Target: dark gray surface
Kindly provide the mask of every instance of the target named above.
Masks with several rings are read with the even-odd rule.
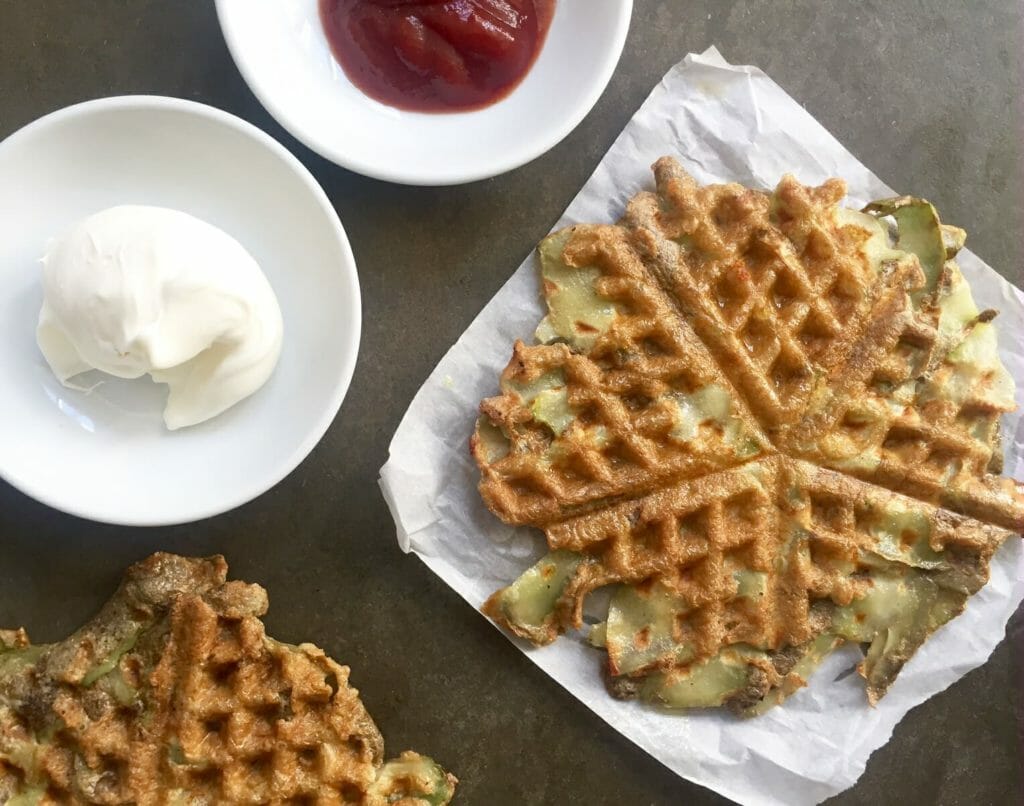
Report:
[[[544,675],[415,559],[401,555],[375,481],[390,439],[412,395],[443,353],[559,215],[654,84],[684,54],[716,43],[729,60],[760,65],[891,186],[931,198],[948,221],[968,228],[971,248],[1019,284],[1021,259],[1021,4],[1016,0],[897,2],[825,0],[758,2],[638,0],[622,63],[594,111],[565,142],[531,165],[497,179],[452,189],[409,189],[357,177],[320,159],[286,135],[252,97],[229,58],[209,0],[0,0],[0,138],[48,111],[87,98],[126,93],[159,93],[201,100],[250,119],[286,144],[312,169],[339,210],[358,259],[366,314],[360,363],[340,416],[312,456],[278,487],[238,511],[187,527],[137,530],[90,524],[52,511],[0,483],[0,626],[25,625],[37,641],[61,638],[104,600],[128,563],[158,549],[227,556],[234,576],[264,584],[270,592],[269,632],[284,640],[312,639],[353,669],[352,676],[394,753],[410,747],[435,756],[463,780],[457,802],[467,804],[619,804],[718,803],[723,799],[679,779],[609,728]],[[833,803],[1011,804],[1021,802],[1021,667],[1024,630],[1020,613],[989,663],[910,714],[871,761],[862,782]]]

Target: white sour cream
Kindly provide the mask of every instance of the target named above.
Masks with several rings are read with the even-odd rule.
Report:
[[[43,260],[44,299],[37,330],[38,345],[52,370],[62,383],[92,368],[129,380],[146,374],[170,387],[163,422],[172,430],[199,423],[216,416],[261,388],[277,365],[284,327],[276,296],[256,262],[238,242],[219,229],[182,212],[158,207],[119,206],[88,216],[50,246]]]

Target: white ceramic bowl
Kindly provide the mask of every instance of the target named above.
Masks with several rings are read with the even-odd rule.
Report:
[[[29,495],[56,508],[93,520],[132,525],[184,523],[225,511],[258,496],[288,474],[310,452],[335,417],[350,381],[358,352],[361,315],[357,270],[344,230],[322,189],[297,159],[259,129],[222,111],[184,100],[144,96],[102,99],[66,108],[34,122],[0,143],[0,364],[4,389],[0,397],[0,476]],[[143,378],[127,382],[94,371],[83,379],[105,382],[89,394],[66,389],[52,375],[35,342],[35,326],[42,299],[40,257],[48,240],[85,215],[119,204],[156,205],[179,209],[210,222],[238,239],[259,262],[279,298],[285,326],[283,350],[277,369],[263,388],[225,413],[197,426],[169,433],[161,422],[167,387]]]
[[[450,185],[491,177],[517,167],[541,155],[567,136],[592,108],[606,86],[620,57],[630,21],[633,0],[558,0],[547,40],[531,71],[509,96],[488,108],[466,113],[427,114],[398,110],[370,99],[350,82],[333,57],[318,17],[318,0],[216,0],[219,19],[232,56],[251,89],[276,120],[298,139],[332,162],[367,176],[413,185]]]

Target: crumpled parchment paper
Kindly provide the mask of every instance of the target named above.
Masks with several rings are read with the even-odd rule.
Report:
[[[942,628],[920,649],[876,708],[868,707],[859,675],[849,673],[861,654],[850,645],[828,658],[804,689],[762,717],[743,721],[724,713],[668,713],[640,703],[614,700],[605,692],[600,669],[602,655],[571,634],[540,650],[516,641],[527,656],[616,729],[680,775],[744,804],[814,804],[855,784],[871,753],[888,740],[895,725],[908,711],[984,662],[1003,636],[1007,620],[1024,597],[1022,541],[1011,539],[994,559],[990,583],[970,601],[966,612]],[[478,472],[467,448],[480,399],[496,393],[498,376],[509,359],[514,338],[529,340],[544,311],[535,256],[530,255],[482,311],[418,391],[394,437],[379,481],[394,517],[401,548],[412,551],[476,609],[495,590],[511,582],[544,551],[539,531],[505,526],[485,509],[477,492]],[[672,154],[702,183],[732,181],[769,189],[788,171],[809,185],[837,175],[848,182],[851,207],[894,194],[760,69],[728,65],[714,48],[701,55],[691,55],[671,69],[631,120],[558,224],[617,221],[629,196],[653,184],[649,167],[659,155]],[[969,251],[962,251],[958,260],[980,307],[999,308],[998,326],[1004,361],[1015,379],[1024,381],[1024,354],[1012,335],[1024,332],[1024,295]],[[1008,474],[1021,478],[1024,461],[1024,420],[1016,413],[1004,422]],[[1024,383],[1017,391],[1018,406],[1024,403]]]

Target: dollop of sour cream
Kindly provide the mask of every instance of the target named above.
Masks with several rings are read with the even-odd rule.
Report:
[[[241,244],[221,230],[190,215],[170,209],[144,206],[117,206],[84,218],[51,244],[42,260],[44,299],[37,330],[38,345],[55,376],[66,386],[75,375],[94,369],[128,380],[149,374],[155,382],[168,384],[169,394],[163,416],[167,428],[172,430],[200,423],[215,416],[257,391],[271,376],[280,356],[283,332],[282,318],[276,295],[257,263]]]

